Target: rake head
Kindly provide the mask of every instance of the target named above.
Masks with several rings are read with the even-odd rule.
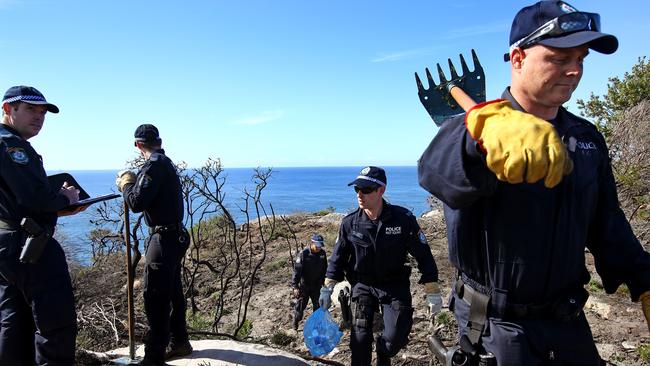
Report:
[[[470,72],[467,64],[462,54],[460,54],[461,69],[462,71],[461,75],[458,74],[450,58],[448,60],[451,78],[447,79],[440,65],[436,64],[440,82],[436,85],[428,68],[425,69],[429,88],[425,89],[417,73],[415,73],[415,77],[418,90],[418,94],[421,102],[438,127],[442,122],[452,116],[464,113],[464,111],[449,93],[451,86],[456,86],[460,88],[477,103],[484,102],[486,98],[485,87],[485,77],[483,69],[474,50],[472,48],[473,71]]]

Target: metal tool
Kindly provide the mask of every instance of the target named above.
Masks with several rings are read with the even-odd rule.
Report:
[[[444,73],[440,64],[436,64],[439,78],[439,84],[435,83],[431,74],[428,68],[425,69],[429,88],[425,89],[417,73],[415,73],[415,77],[418,90],[418,94],[421,102],[437,126],[441,125],[443,121],[454,115],[462,114],[477,103],[485,102],[486,98],[485,85],[485,77],[483,68],[473,48],[471,51],[474,69],[471,73],[462,54],[460,54],[461,69],[462,73],[459,75],[450,58],[448,61],[451,77],[448,81]]]
[[[111,360],[111,363],[121,365],[139,365],[139,360],[135,358],[134,329],[134,307],[133,294],[134,272],[132,264],[131,255],[129,206],[125,199],[123,204],[124,214],[123,218],[124,222],[124,236],[126,248],[127,285],[128,326],[129,346],[129,357],[122,357]]]

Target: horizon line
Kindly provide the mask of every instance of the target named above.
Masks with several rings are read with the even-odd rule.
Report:
[[[245,169],[268,168],[274,169],[279,168],[289,168],[293,169],[302,168],[345,168],[364,167],[369,165],[350,165],[328,166],[265,166],[262,165],[258,166],[246,166],[224,167],[223,170],[234,169]],[[81,171],[119,171],[125,168],[117,168],[113,169],[109,168],[103,168],[101,169],[46,169],[46,171],[51,172]],[[379,167],[386,168],[417,167],[417,163],[413,165],[383,165]],[[198,169],[195,167],[189,167],[186,169]]]

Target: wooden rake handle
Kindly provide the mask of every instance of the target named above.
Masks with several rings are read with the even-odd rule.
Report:
[[[449,93],[454,99],[463,109],[466,113],[468,111],[477,104],[464,90],[457,86],[452,83],[449,87]]]

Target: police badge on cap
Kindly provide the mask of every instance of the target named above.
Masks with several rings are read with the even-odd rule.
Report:
[[[381,186],[386,186],[387,181],[385,172],[382,168],[373,166],[369,166],[362,169],[356,179],[348,184],[348,186],[353,185],[360,188],[369,187],[377,188]]]

